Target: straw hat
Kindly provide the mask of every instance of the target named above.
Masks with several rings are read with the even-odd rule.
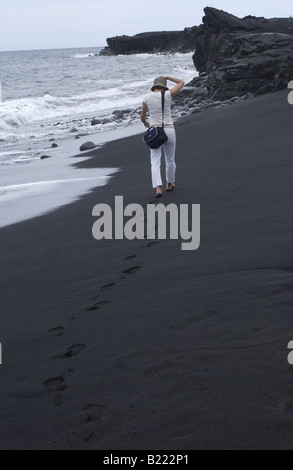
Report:
[[[167,80],[165,78],[159,77],[154,80],[154,82],[153,87],[151,89],[153,92],[156,87],[161,87],[166,89],[167,91],[168,89],[167,84]]]

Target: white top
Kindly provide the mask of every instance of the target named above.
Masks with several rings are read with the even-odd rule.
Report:
[[[161,92],[151,92],[144,97],[144,102],[147,106],[150,117],[150,125],[156,127],[162,127],[162,104]],[[164,123],[166,128],[174,127],[171,115],[171,103],[172,97],[170,91],[165,91],[164,110]]]

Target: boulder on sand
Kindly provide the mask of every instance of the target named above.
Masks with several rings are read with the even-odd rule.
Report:
[[[89,141],[84,143],[80,146],[80,151],[85,151],[90,150],[95,148],[96,146],[93,142]]]

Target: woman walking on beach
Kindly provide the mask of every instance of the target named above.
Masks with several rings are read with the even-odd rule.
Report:
[[[166,191],[172,191],[175,186],[175,178],[176,166],[175,162],[176,136],[173,122],[171,116],[171,101],[173,96],[180,91],[184,85],[184,81],[180,79],[167,76],[160,76],[154,80],[152,92],[146,95],[142,105],[141,120],[146,128],[153,127],[162,127],[162,115],[161,92],[165,92],[164,107],[164,129],[168,139],[163,146],[166,166]],[[162,197],[161,162],[161,148],[156,149],[151,149],[151,171],[153,188],[156,188],[156,197]],[[177,84],[169,90],[167,86],[167,80]],[[147,112],[149,113],[150,123],[146,119]]]

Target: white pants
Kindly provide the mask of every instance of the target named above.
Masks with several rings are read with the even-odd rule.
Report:
[[[157,149],[151,149],[150,153],[151,161],[151,168],[152,182],[153,188],[158,186],[162,186],[161,171],[161,160],[162,150],[163,148],[165,158],[166,172],[166,183],[175,183],[175,178],[176,166],[175,161],[176,139],[176,134],[174,128],[164,128],[165,131],[168,137],[168,139],[163,146]]]

